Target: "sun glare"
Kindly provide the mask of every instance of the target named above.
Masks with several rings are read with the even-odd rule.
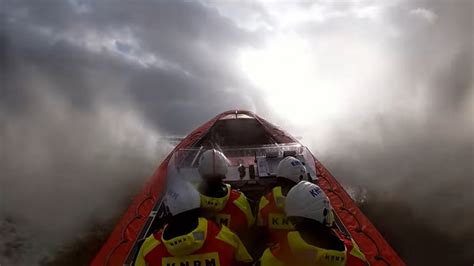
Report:
[[[314,53],[306,41],[296,36],[281,36],[268,42],[267,46],[262,49],[249,49],[242,52],[239,59],[241,68],[254,85],[263,92],[267,104],[281,117],[296,125],[303,125],[309,117],[314,121],[323,121],[335,113],[340,112],[343,107],[341,100],[342,95],[335,80],[325,80],[326,75],[322,65],[318,64]]]

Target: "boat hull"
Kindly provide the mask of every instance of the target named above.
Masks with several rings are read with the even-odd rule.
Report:
[[[273,139],[280,142],[297,142],[297,140],[282,130],[250,112],[239,110],[233,110],[218,115],[195,130],[180,142],[161,164],[135,198],[115,227],[113,231],[90,265],[96,266],[103,265],[127,265],[131,263],[129,254],[133,253],[134,246],[141,237],[140,233],[147,224],[149,214],[157,211],[157,207],[166,186],[166,181],[168,174],[168,165],[174,152],[191,147],[201,139],[217,121],[229,116],[241,114],[249,116],[255,119],[270,133]],[[318,179],[317,183],[326,193],[330,199],[339,222],[343,224],[345,233],[354,239],[367,258],[371,265],[405,265],[405,264],[376,228],[357,206],[348,193],[326,168],[311,154],[314,160]]]

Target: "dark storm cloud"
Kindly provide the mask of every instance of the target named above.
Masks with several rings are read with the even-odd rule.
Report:
[[[130,84],[133,89],[132,93],[137,101],[142,105],[144,112],[150,120],[173,133],[178,133],[182,134],[197,126],[205,120],[202,119],[208,119],[214,116],[219,112],[226,109],[237,108],[240,106],[251,106],[256,99],[252,99],[252,94],[248,95],[235,91],[231,84],[218,82],[204,78],[197,78],[187,77],[173,71],[167,72],[157,73],[153,71],[142,71],[133,77]],[[165,88],[173,88],[171,91]]]
[[[70,99],[76,103],[86,105],[93,100],[95,88],[83,84],[97,68],[114,68],[108,75],[116,75],[120,78],[129,80],[125,89],[137,102],[137,108],[142,109],[147,117],[158,126],[169,132],[184,134],[199,122],[224,110],[239,107],[252,108],[259,98],[251,89],[250,85],[239,79],[234,61],[238,52],[237,48],[255,43],[256,36],[237,28],[230,20],[220,17],[216,10],[205,7],[198,3],[157,1],[158,2],[84,2],[78,7],[66,2],[38,1],[27,4],[16,2],[6,4],[12,11],[7,20],[7,33],[10,39],[17,38],[16,43],[10,46],[12,52],[19,46],[26,48],[18,52],[29,54],[49,76],[53,77],[61,93],[68,94]],[[137,44],[136,49],[129,46],[129,50],[137,49],[152,54],[167,64],[174,65],[174,69],[154,66],[146,68],[134,67],[119,60],[108,50],[93,54],[81,45],[88,34],[105,35],[111,32],[126,32]],[[215,100],[213,104],[206,103],[210,94]],[[191,127],[183,128],[185,122],[194,122]],[[146,97],[151,95],[156,97],[158,103]],[[203,113],[192,112],[197,107],[202,109]],[[181,122],[172,122],[173,118],[180,118]],[[48,32],[45,37],[37,32]],[[162,119],[165,113],[169,119]],[[161,126],[157,123],[165,121]]]

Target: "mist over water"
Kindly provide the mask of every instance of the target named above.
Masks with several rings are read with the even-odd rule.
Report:
[[[340,141],[333,144],[333,150],[321,155],[322,161],[345,186],[355,188],[359,193],[354,197],[359,199],[362,209],[407,263],[418,265],[463,265],[472,262],[474,256],[472,252],[474,236],[472,232],[474,225],[474,213],[467,210],[474,208],[474,198],[471,191],[474,187],[473,174],[474,142],[469,131],[462,132],[463,125],[454,127],[452,122],[431,122],[421,126],[412,122],[393,121],[386,125],[379,125],[383,132],[383,142],[373,141],[381,136],[365,135],[366,139],[353,139],[341,131]],[[432,257],[433,250],[447,249],[445,255],[436,258]]]
[[[8,119],[2,130],[2,159],[0,165],[2,172],[2,178],[0,182],[2,207],[0,211],[0,230],[1,234],[0,249],[0,261],[6,265],[33,265],[51,255],[63,245],[75,241],[97,225],[106,224],[110,226],[123,210],[169,149],[163,143],[158,147],[158,133],[144,125],[140,118],[130,108],[122,109],[104,103],[85,112],[74,110],[68,102],[35,83],[30,86],[40,92],[31,111]]]

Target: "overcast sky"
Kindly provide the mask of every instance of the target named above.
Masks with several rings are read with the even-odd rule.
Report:
[[[218,113],[231,108],[245,108],[271,118],[276,117],[295,122],[298,126],[330,121],[353,114],[392,112],[394,108],[411,108],[404,113],[418,112],[430,104],[439,105],[446,110],[460,108],[466,104],[472,72],[472,10],[470,2],[456,1],[452,4],[444,1],[340,1],[268,2],[241,1],[237,2],[105,1],[5,1],[2,41],[5,58],[3,67],[8,84],[3,100],[9,113],[30,108],[34,104],[33,89],[25,84],[44,80],[45,84],[37,84],[34,89],[56,94],[77,110],[89,110],[106,102],[130,105],[146,122],[167,133],[185,134],[205,120]],[[455,88],[441,84],[459,78]]]
[[[169,149],[160,139],[172,135],[182,136],[220,112],[235,108],[251,110],[303,138],[303,142],[346,184],[389,195],[385,200],[401,202],[419,218],[443,234],[453,230],[452,239],[458,239],[472,228],[474,218],[468,217],[448,230],[453,218],[474,208],[472,198],[474,114],[473,49],[473,1],[467,1],[245,1],[102,1],[72,0],[0,1],[0,73],[1,165],[3,174],[0,180],[0,217],[13,219],[19,235],[0,242],[0,249],[6,250],[7,243],[36,234],[34,243],[19,250],[12,260],[22,258],[24,263],[33,263],[73,237],[75,230],[83,230],[90,221],[107,220],[119,206],[117,202],[134,193]],[[383,228],[387,232],[397,232],[390,223]],[[455,256],[467,258],[470,254],[460,250]],[[443,204],[442,210],[432,211],[433,204]],[[401,250],[402,255],[410,254],[410,250]]]

